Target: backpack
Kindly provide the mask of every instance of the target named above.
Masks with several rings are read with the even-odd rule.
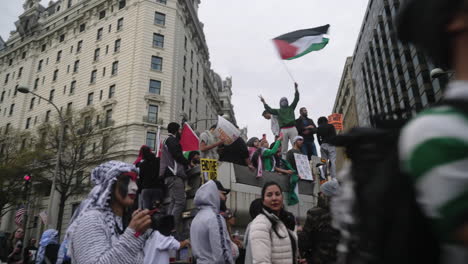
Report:
[[[354,218],[358,219],[353,227],[349,227],[351,240],[347,241],[348,251],[345,256],[341,256],[339,263],[355,263],[404,264],[416,263],[435,264],[440,263],[441,251],[441,243],[434,231],[431,222],[425,215],[416,200],[416,192],[411,178],[400,167],[400,160],[398,154],[398,142],[401,129],[407,121],[402,117],[405,113],[393,113],[389,115],[376,117],[372,120],[375,128],[354,128],[349,133],[337,136],[334,140],[335,146],[344,146],[348,157],[352,160],[351,175],[354,186],[355,199],[352,210]],[[468,114],[468,105],[466,101],[456,100],[445,100],[437,105],[447,105]]]

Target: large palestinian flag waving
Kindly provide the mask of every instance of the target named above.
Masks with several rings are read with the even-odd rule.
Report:
[[[274,44],[275,44],[282,59],[286,60],[290,60],[298,58],[310,52],[315,51],[322,49],[327,45],[329,41],[329,37],[327,35],[330,25],[327,24],[323,26],[314,28],[299,30],[282,35],[273,39]]]

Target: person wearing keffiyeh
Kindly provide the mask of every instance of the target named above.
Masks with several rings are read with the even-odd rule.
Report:
[[[36,259],[36,264],[51,263],[55,263],[57,258],[57,252],[59,248],[58,242],[59,238],[58,235],[58,231],[54,229],[49,229],[43,232],[41,239],[39,243],[39,247]]]
[[[138,210],[133,213],[132,218],[128,226],[124,225],[123,219],[126,209],[133,205],[137,190],[136,181],[137,171],[134,165],[129,164],[118,161],[109,161],[98,166],[91,172],[91,179],[94,185],[87,199],[83,201],[78,212],[74,214],[64,240],[69,242],[66,247],[73,263],[87,264],[92,263],[126,264],[143,263],[143,247],[148,236],[145,232],[150,227],[151,221],[148,210]]]

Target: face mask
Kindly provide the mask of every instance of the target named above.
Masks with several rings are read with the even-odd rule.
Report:
[[[128,186],[128,194],[136,194],[138,189],[136,182],[132,180],[130,180]]]

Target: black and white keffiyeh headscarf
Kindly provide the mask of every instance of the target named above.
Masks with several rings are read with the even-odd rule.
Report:
[[[81,202],[79,207],[72,217],[64,239],[64,241],[71,241],[71,236],[85,213],[91,210],[97,210],[102,211],[105,215],[105,221],[109,228],[113,237],[120,235],[116,233],[116,226],[115,215],[110,207],[111,193],[111,187],[116,181],[118,176],[127,172],[133,172],[137,173],[137,168],[133,165],[118,161],[110,161],[100,165],[94,169],[91,174],[91,182],[95,185],[85,200]],[[65,245],[66,248],[70,249],[69,245]],[[69,251],[66,255],[72,255]],[[122,230],[122,227],[118,228]]]

